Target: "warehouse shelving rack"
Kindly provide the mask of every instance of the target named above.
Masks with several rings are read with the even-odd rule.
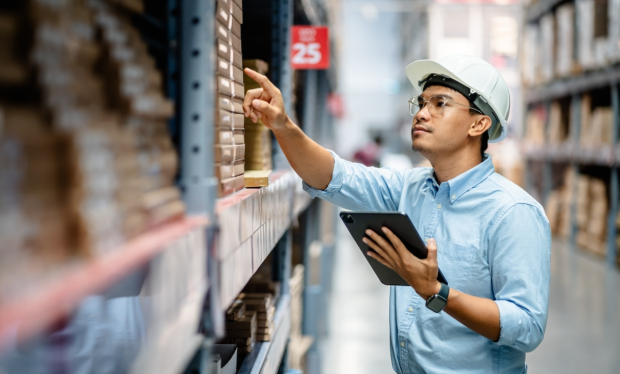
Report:
[[[556,79],[544,84],[529,88],[524,93],[524,100],[529,106],[542,105],[548,109],[552,101],[557,99],[570,98],[570,115],[572,119],[569,124],[569,138],[563,144],[547,144],[543,146],[523,144],[523,151],[527,161],[540,163],[542,170],[542,187],[538,193],[541,203],[545,202],[553,188],[553,163],[563,163],[569,165],[574,178],[578,176],[581,165],[591,165],[609,169],[609,207],[607,220],[606,261],[610,266],[616,266],[619,257],[616,241],[617,230],[616,221],[619,211],[620,193],[618,169],[620,164],[620,147],[618,143],[620,132],[620,100],[619,95],[620,65],[614,64],[601,69],[585,72],[579,75]],[[596,90],[608,90],[613,116],[613,145],[593,148],[580,146],[580,121],[581,95]],[[544,15],[552,11],[559,5],[568,2],[564,0],[541,0],[530,5],[526,10],[525,22],[531,23],[536,22]],[[571,234],[569,240],[572,247],[576,248],[576,201],[570,201]],[[530,191],[536,191],[532,173],[526,173],[526,188]],[[549,115],[546,116],[545,129],[549,126]],[[573,198],[577,195],[573,193]]]
[[[60,320],[68,320],[87,296],[124,286],[128,281],[134,287],[163,252],[173,250],[168,245],[198,230],[206,253],[201,288],[204,292],[201,322],[202,340],[187,341],[186,348],[177,350],[172,364],[164,364],[155,356],[169,357],[171,351],[165,347],[150,347],[150,357],[140,356],[138,364],[134,363],[133,372],[145,372],[155,368],[160,373],[186,372],[209,373],[210,347],[223,332],[223,312],[268,255],[272,257],[274,278],[282,282],[282,295],[276,307],[274,339],[270,342],[258,343],[240,368],[239,373],[283,373],[286,368],[286,353],[291,325],[291,313],[288,280],[291,274],[292,228],[299,216],[308,216],[307,208],[317,206],[301,188],[301,179],[291,170],[275,172],[271,186],[260,189],[245,190],[217,200],[217,181],[214,177],[212,157],[215,97],[214,26],[215,1],[211,0],[159,0],[146,3],[147,13],[133,15],[133,20],[141,31],[165,78],[167,95],[176,102],[176,115],[170,122],[170,133],[178,148],[181,163],[178,184],[182,190],[188,216],[183,219],[162,225],[140,236],[102,257],[80,262],[61,272],[51,281],[0,306],[0,358],[9,338],[12,329],[17,325],[22,325],[21,337],[24,341],[44,334]],[[292,73],[288,61],[290,31],[293,21],[294,0],[265,0],[272,8],[271,51],[272,80],[281,87],[288,111],[293,111]],[[307,89],[302,104],[306,116],[305,127],[311,136],[323,144],[333,141],[332,121],[324,103],[331,88],[326,72],[308,72],[306,82]],[[242,244],[239,235],[249,227],[243,227],[244,217],[254,221],[252,228],[267,226],[275,234],[268,237],[262,231],[248,232]],[[267,214],[256,207],[273,202],[277,199],[279,208]],[[319,229],[305,235],[304,246],[320,238]],[[316,1],[310,1],[311,9],[323,9]],[[255,253],[259,240],[261,253]],[[312,374],[319,370],[316,362]],[[309,314],[317,312],[310,307]]]

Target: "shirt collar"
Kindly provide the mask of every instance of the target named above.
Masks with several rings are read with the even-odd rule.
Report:
[[[460,196],[486,179],[494,172],[494,167],[491,156],[486,153],[482,162],[476,166],[452,179],[446,182],[449,188],[449,199],[451,203],[454,203]],[[433,169],[429,167],[429,172],[426,181],[429,187],[432,187],[434,192],[438,190],[439,184],[435,179]]]
[[[450,188],[450,200],[452,204],[463,194],[483,181],[491,175],[494,171],[494,167],[491,156],[487,154],[484,154],[484,160],[479,164],[473,168],[448,181]]]

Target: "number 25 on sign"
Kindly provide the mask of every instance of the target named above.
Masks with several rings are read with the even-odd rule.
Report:
[[[291,66],[296,69],[328,69],[330,65],[329,36],[327,27],[293,26],[292,31],[291,60]]]

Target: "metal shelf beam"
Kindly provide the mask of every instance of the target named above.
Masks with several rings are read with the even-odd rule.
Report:
[[[615,66],[602,70],[588,72],[579,76],[556,80],[548,84],[528,89],[524,97],[527,103],[537,103],[569,96],[573,94],[579,94],[590,90],[602,88],[617,84],[620,80],[620,66]]]
[[[563,0],[539,0],[526,8],[526,17],[525,15],[526,22],[533,22],[539,19],[543,15],[548,12],[552,11],[556,6],[567,1]]]

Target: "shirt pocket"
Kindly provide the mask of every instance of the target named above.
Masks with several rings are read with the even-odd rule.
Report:
[[[446,279],[450,288],[458,290],[470,294],[468,285],[471,274],[472,265],[475,260],[477,251],[476,247],[472,245],[462,245],[451,242],[445,241],[438,242],[438,265]],[[425,307],[425,300],[420,299],[419,312],[417,316],[417,325],[419,326],[426,322],[435,320],[437,324],[441,322],[439,320],[442,313],[436,313]]]

